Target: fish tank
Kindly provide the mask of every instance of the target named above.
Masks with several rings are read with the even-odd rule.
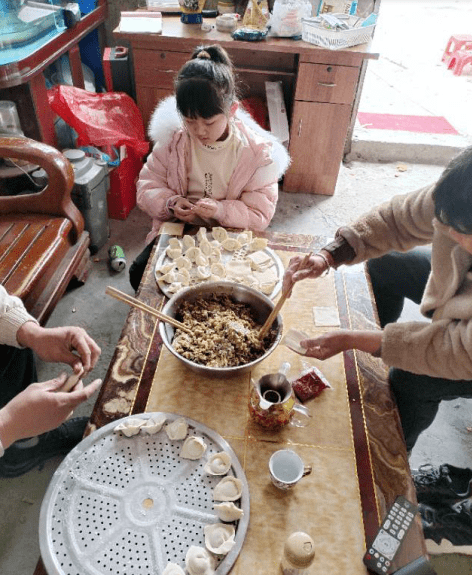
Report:
[[[60,0],[56,3],[52,1],[30,0],[0,0],[0,65],[8,64],[20,61],[30,55],[50,40],[61,33],[66,28],[62,9],[60,4]]]

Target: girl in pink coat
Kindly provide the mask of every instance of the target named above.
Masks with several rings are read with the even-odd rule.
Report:
[[[196,225],[219,226],[262,231],[268,226],[274,214],[278,196],[278,182],[291,161],[286,150],[276,137],[264,130],[238,105],[233,68],[228,55],[222,47],[215,45],[196,49],[191,58],[178,73],[175,84],[175,96],[163,100],[154,111],[149,128],[149,136],[156,143],[140,174],[137,186],[137,205],[153,219],[152,230],[146,238],[147,246],[130,268],[130,282],[137,290],[160,225],[165,221],[180,221]]]

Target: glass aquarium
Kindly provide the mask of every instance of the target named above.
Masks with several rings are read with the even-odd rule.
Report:
[[[0,65],[8,64],[19,61],[27,57],[50,40],[62,32],[65,28],[63,12],[59,3],[43,1],[25,0],[0,0]]]

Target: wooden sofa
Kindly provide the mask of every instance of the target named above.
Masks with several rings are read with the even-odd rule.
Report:
[[[18,160],[42,167],[48,175],[48,185],[38,192],[0,197],[0,282],[10,294],[20,297],[28,310],[43,326],[73,278],[84,282],[90,265],[89,234],[84,229],[83,217],[71,199],[71,192],[74,182],[73,170],[68,160],[56,149],[48,145],[26,138],[0,137],[0,157]]]

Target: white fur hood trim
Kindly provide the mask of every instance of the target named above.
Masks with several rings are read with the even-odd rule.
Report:
[[[154,145],[164,146],[169,143],[174,133],[183,127],[180,116],[177,110],[175,97],[171,96],[159,102],[151,117],[148,128],[148,135]],[[284,174],[290,163],[290,158],[286,149],[277,137],[265,130],[253,119],[251,115],[240,106],[236,113],[236,118],[242,122],[249,128],[269,141],[273,143],[271,156],[273,160],[279,168],[279,178]]]

